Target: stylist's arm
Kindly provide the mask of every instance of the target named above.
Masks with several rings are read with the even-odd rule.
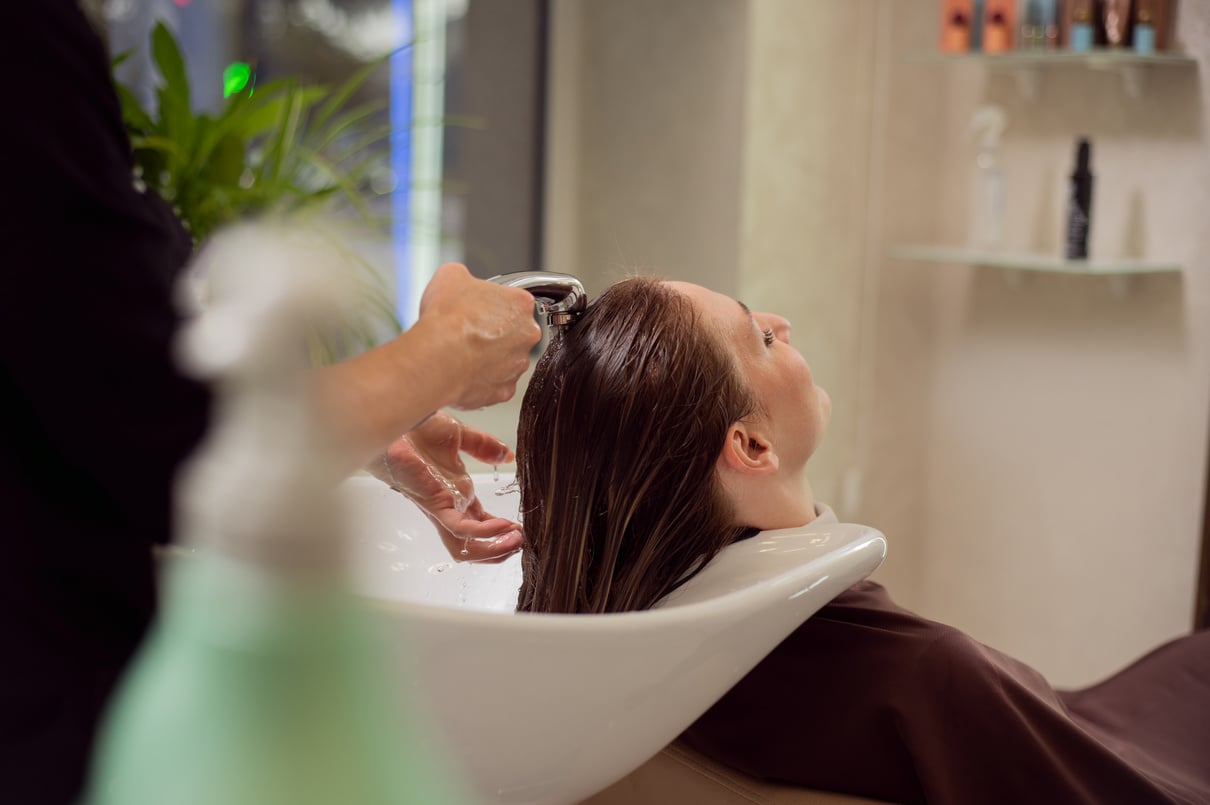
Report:
[[[541,332],[533,317],[533,298],[528,292],[473,278],[464,265],[444,264],[434,275],[421,298],[418,320],[409,330],[387,343],[351,359],[317,371],[318,398],[341,443],[351,447],[347,471],[362,466],[402,434],[411,430],[440,408],[476,409],[511,399],[518,380],[527,368],[530,349],[540,340]]]

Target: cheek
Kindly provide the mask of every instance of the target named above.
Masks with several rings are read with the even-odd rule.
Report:
[[[816,390],[819,400],[819,405],[821,413],[821,421],[825,424],[830,421],[832,406],[830,396],[826,390],[820,387],[816,386]]]
[[[832,406],[830,396],[826,390],[815,384],[814,378],[806,361],[799,356],[796,371],[798,376],[796,385],[802,398],[803,407],[808,411],[812,419],[817,426],[824,426],[829,422]]]

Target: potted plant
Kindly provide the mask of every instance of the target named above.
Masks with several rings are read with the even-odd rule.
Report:
[[[381,167],[381,156],[372,147],[390,136],[390,124],[381,122],[386,100],[351,104],[357,90],[389,54],[363,67],[338,86],[307,86],[292,78],[257,85],[250,67],[236,63],[224,74],[224,106],[216,115],[193,111],[188,77],[178,43],[164,23],[156,23],[151,36],[152,57],[162,80],[156,90],[157,108],[154,114],[143,108],[133,91],[115,79],[124,122],[133,150],[136,179],[171,204],[198,248],[220,226],[256,216],[329,208],[342,202],[356,211],[365,222],[376,227],[384,223],[371,209],[365,191],[372,171]],[[350,248],[343,248],[358,269],[357,281],[364,283],[365,313],[338,335],[312,339],[312,357],[317,362],[326,362],[400,331],[381,276]],[[129,55],[129,51],[113,60],[115,68]]]

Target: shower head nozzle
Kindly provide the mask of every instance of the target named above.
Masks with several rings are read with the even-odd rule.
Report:
[[[546,316],[547,325],[562,327],[572,323],[585,312],[587,304],[587,296],[580,280],[571,275],[552,272],[531,271],[499,275],[489,278],[489,281],[508,286],[521,288],[530,292],[539,306],[539,312]]]

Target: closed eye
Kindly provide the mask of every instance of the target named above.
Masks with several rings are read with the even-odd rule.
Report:
[[[764,343],[766,347],[771,347],[775,340],[774,332],[772,328],[762,330],[762,332]]]

